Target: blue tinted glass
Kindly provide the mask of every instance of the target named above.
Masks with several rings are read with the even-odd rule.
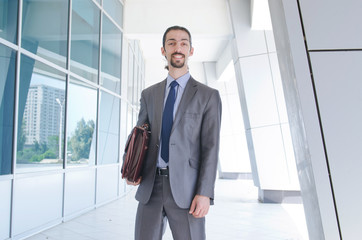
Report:
[[[50,168],[61,168],[63,161],[64,143],[65,88],[66,78],[64,74],[48,66],[26,56],[22,55],[21,59],[19,92],[18,113],[18,124],[19,128],[18,132],[17,149],[17,171],[29,171],[29,167],[33,171],[38,169],[42,170]]]
[[[120,27],[123,27],[123,6],[119,0],[103,0],[103,7],[105,11],[109,14]]]
[[[15,60],[16,52],[11,50],[0,44],[0,56],[2,56],[0,59],[0,125],[0,175],[9,174],[11,173],[12,159],[12,142],[13,140],[14,102],[15,70]]]
[[[0,37],[5,39],[13,43],[16,43],[17,29],[18,4],[18,1],[12,0],[1,0],[0,3]]]
[[[99,130],[98,159],[98,165],[105,164],[116,163],[118,162],[119,146],[119,132],[120,110],[120,99],[112,95],[102,91],[100,97],[100,103],[99,126]]]
[[[100,11],[96,5],[90,0],[72,0],[72,17],[71,50],[71,71],[93,82],[97,83],[99,55],[99,31]]]
[[[106,88],[110,90],[119,94],[120,92],[121,61],[122,39],[122,32],[105,16],[103,17],[102,40],[102,61],[101,68],[102,72],[101,79],[101,85]]]
[[[34,0],[23,0],[22,27],[22,47],[29,51],[42,57],[60,66],[66,67],[67,47],[68,12],[68,0],[44,0],[40,1]]]
[[[96,137],[97,102],[97,89],[83,82],[71,79],[68,90],[67,125],[67,147],[67,161],[68,165],[94,165],[95,161]]]

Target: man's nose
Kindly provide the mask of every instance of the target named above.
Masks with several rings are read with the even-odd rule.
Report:
[[[181,43],[177,43],[175,50],[175,52],[181,52],[182,50]]]

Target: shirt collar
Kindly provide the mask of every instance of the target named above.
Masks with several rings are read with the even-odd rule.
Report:
[[[176,79],[180,87],[185,88],[186,85],[191,76],[189,72],[187,72],[187,73],[183,75],[177,79]],[[170,83],[175,80],[172,76],[168,75],[167,78],[167,85],[165,86],[169,87]]]

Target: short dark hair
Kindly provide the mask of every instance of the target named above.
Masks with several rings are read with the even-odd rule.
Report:
[[[177,25],[173,26],[172,26],[168,28],[165,32],[163,36],[163,47],[165,48],[166,37],[167,33],[171,31],[172,30],[179,30],[184,31],[189,35],[190,49],[192,46],[191,35],[189,31],[189,30],[184,27],[180,26],[175,26]]]

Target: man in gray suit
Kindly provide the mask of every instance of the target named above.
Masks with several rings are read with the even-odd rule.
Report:
[[[185,27],[174,26],[167,29],[163,37],[162,55],[167,59],[169,74],[165,80],[143,90],[140,102],[141,106],[137,123],[138,127],[147,122],[150,126],[151,134],[147,156],[144,162],[141,179],[136,182],[126,182],[131,185],[139,185],[136,195],[139,204],[136,217],[135,240],[161,240],[165,227],[165,220],[168,219],[173,238],[177,240],[200,240],[205,239],[205,217],[214,198],[214,189],[219,151],[219,143],[221,119],[221,100],[218,91],[198,82],[192,78],[188,70],[187,62],[189,57],[193,55],[193,50],[190,33]]]

